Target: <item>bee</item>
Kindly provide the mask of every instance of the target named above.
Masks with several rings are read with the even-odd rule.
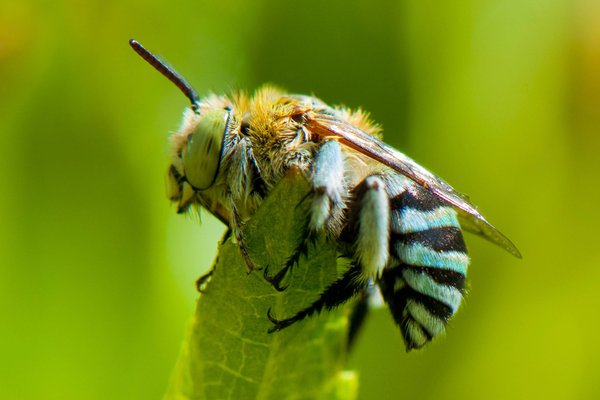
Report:
[[[276,184],[292,169],[299,170],[310,184],[310,213],[307,217],[302,241],[280,272],[272,276],[263,268],[265,278],[278,290],[286,290],[280,283],[302,254],[316,234],[326,234],[336,243],[337,251],[351,261],[350,266],[339,279],[330,284],[312,305],[287,318],[278,319],[266,313],[273,325],[269,332],[278,331],[316,313],[334,308],[359,295],[364,295],[371,284],[378,286],[404,339],[407,350],[420,348],[444,332],[449,319],[455,314],[463,298],[467,268],[470,261],[461,230],[472,232],[498,245],[517,257],[522,257],[514,244],[487,221],[467,197],[402,153],[387,145],[380,138],[381,130],[363,111],[331,106],[312,96],[289,94],[271,86],[263,86],[251,97],[242,92],[227,96],[210,95],[200,99],[195,90],[177,73],[154,56],[137,41],[131,39],[130,44],[136,52],[175,84],[192,103],[185,112],[180,130],[172,135],[172,153],[167,175],[169,199],[177,204],[177,212],[183,213],[195,207],[206,209],[227,225],[236,239],[250,272],[255,269],[246,249],[242,228]]]

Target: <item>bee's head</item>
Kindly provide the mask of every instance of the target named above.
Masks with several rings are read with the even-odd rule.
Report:
[[[222,107],[192,107],[185,112],[181,130],[172,136],[172,158],[167,177],[168,191],[169,198],[173,201],[178,202],[178,212],[184,212],[194,200],[195,194],[210,189],[215,182],[220,169],[225,138],[232,129],[231,109]]]
[[[197,93],[180,75],[147,50],[138,42],[132,39],[129,43],[134,50],[143,58],[178,87],[191,102],[191,107],[185,112],[183,124],[179,132],[173,135],[173,148],[172,161],[168,171],[168,194],[170,199],[178,203],[178,212],[185,212],[194,201],[197,193],[210,189],[213,185],[218,175],[221,162],[224,140],[232,125],[231,108],[220,99],[211,98],[205,103],[200,103]]]

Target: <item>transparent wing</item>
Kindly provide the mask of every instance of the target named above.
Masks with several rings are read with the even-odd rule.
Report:
[[[306,118],[311,132],[324,137],[335,137],[343,144],[365,155],[390,167],[436,195],[455,207],[459,214],[459,219],[463,228],[468,231],[479,235],[503,248],[515,256],[521,259],[521,254],[514,244],[485,219],[471,202],[468,197],[454,190],[450,185],[421,166],[409,157],[349,123],[342,121],[332,116],[320,114],[308,114]]]

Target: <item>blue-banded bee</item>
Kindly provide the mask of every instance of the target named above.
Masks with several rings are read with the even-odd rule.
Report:
[[[365,112],[329,106],[315,97],[289,94],[270,86],[261,87],[251,98],[243,92],[227,96],[209,95],[201,100],[187,81],[133,40],[129,42],[137,53],[178,86],[192,103],[186,111],[181,129],[172,136],[171,164],[168,170],[168,196],[182,213],[196,206],[208,210],[228,226],[237,240],[250,272],[255,268],[246,250],[242,228],[274,186],[292,169],[300,170],[312,187],[310,215],[306,219],[305,238],[280,272],[272,276],[263,268],[265,277],[278,290],[285,290],[281,283],[286,273],[292,268],[315,234],[327,233],[337,245],[339,253],[351,260],[351,266],[339,279],[331,284],[311,306],[285,319],[277,319],[268,313],[273,333],[324,309],[331,309],[366,291],[372,283],[378,285],[395,321],[399,326],[408,350],[422,347],[445,330],[446,323],[456,312],[463,298],[465,278],[469,261],[461,229],[480,235],[520,258],[520,253],[510,240],[489,224],[468,199],[405,155],[382,142],[379,127],[371,122]]]

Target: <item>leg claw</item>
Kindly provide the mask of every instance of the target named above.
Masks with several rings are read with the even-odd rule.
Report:
[[[283,269],[273,276],[268,275],[269,266],[265,266],[263,273],[264,279],[270,283],[277,291],[281,292],[287,289],[289,285],[281,286],[281,282],[285,276],[289,268],[288,266],[284,267]]]
[[[270,306],[267,312],[267,317],[274,326],[270,328],[267,332],[270,334],[281,330],[291,325],[294,321],[293,319],[279,320],[273,317],[271,313],[271,308]]]
[[[203,275],[196,280],[196,288],[199,293],[205,293],[206,285],[211,277],[214,271],[214,266],[209,272]]]

